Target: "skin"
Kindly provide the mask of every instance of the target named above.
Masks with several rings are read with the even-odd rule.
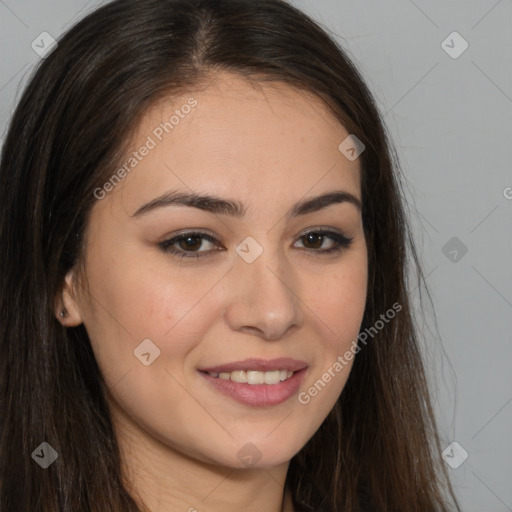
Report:
[[[290,459],[305,445],[331,410],[346,383],[353,360],[304,406],[295,396],[278,405],[263,408],[241,404],[219,393],[197,372],[199,368],[251,358],[291,357],[307,362],[308,368],[300,392],[310,388],[358,336],[365,306],[367,279],[367,252],[360,209],[347,201],[287,221],[285,214],[297,201],[341,189],[361,200],[359,160],[349,161],[337,148],[349,134],[318,98],[277,83],[254,86],[236,75],[224,72],[215,74],[206,87],[161,102],[146,112],[133,139],[132,150],[138,149],[157,126],[193,97],[198,103],[116,187],[94,205],[88,225],[82,274],[75,268],[67,276],[59,308],[66,307],[70,315],[58,320],[68,327],[84,323],[108,389],[108,399],[123,458],[126,485],[155,512],[172,511],[293,511],[284,483]],[[248,208],[245,216],[237,218],[180,205],[166,206],[138,216],[132,216],[142,206],[169,190],[211,194],[239,201]],[[181,230],[210,230],[220,245],[199,239],[192,250],[211,253],[203,258],[179,259],[158,246]],[[308,243],[302,235],[323,225],[352,238],[351,246],[333,254],[321,254],[335,243],[328,237]],[[263,248],[263,253],[249,265],[234,250],[249,235]],[[146,367],[132,352],[146,338],[158,347],[161,355]],[[250,469],[236,455],[247,442],[253,443],[262,456]],[[172,246],[185,253],[185,243]],[[79,287],[79,276],[86,284]]]

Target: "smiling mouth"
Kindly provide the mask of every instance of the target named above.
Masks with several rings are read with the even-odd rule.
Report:
[[[254,407],[269,407],[284,403],[296,394],[305,378],[308,370],[308,365],[304,362],[287,358],[280,358],[273,360],[250,359],[203,369],[198,371],[208,383],[218,392],[244,405]]]
[[[285,381],[294,375],[294,371],[283,369],[278,369],[276,370],[266,371],[238,370],[230,372],[203,372],[214,378],[217,378],[223,380],[230,380],[237,383],[243,383],[251,385],[259,385],[263,384],[274,385]]]

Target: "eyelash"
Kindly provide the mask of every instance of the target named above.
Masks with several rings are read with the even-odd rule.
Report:
[[[190,231],[159,243],[160,248],[166,253],[169,253],[181,260],[184,258],[201,258],[210,255],[214,251],[203,251],[197,252],[172,249],[173,245],[188,238],[201,238],[218,245],[218,241],[213,237],[205,233]],[[314,234],[330,238],[335,242],[331,248],[322,250],[316,249],[305,249],[309,251],[320,253],[319,255],[326,255],[339,252],[349,247],[352,243],[353,239],[337,232],[321,229],[307,231],[298,238],[301,239],[311,234]]]

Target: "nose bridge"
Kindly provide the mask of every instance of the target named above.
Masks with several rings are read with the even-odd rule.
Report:
[[[233,329],[256,330],[262,333],[266,339],[276,339],[282,336],[291,326],[298,325],[301,320],[300,302],[297,296],[297,284],[294,279],[293,271],[290,267],[284,254],[277,248],[272,247],[268,235],[261,245],[254,237],[248,237],[237,246],[236,250],[238,257],[235,261],[235,266],[232,278],[233,293],[228,311],[228,318]]]

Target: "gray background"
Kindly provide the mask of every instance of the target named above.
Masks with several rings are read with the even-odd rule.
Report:
[[[463,1],[459,0],[364,0],[296,0],[292,3],[310,14],[336,37],[358,66],[374,94],[401,159],[411,211],[411,219],[434,304],[439,336],[432,332],[434,323],[422,325],[436,408],[441,429],[443,449],[456,441],[470,456],[455,469],[449,467],[464,512],[493,512],[512,511],[512,442],[510,437],[512,422],[512,273],[510,269],[512,250],[512,86],[512,2],[508,0]],[[41,32],[49,32],[55,39],[86,13],[103,3],[96,0],[0,0],[1,73],[0,78],[0,125],[1,141],[15,104],[31,70],[40,58],[30,46]],[[462,41],[447,37],[456,30],[469,45],[466,51],[454,59],[444,50],[459,53]],[[461,449],[456,446],[447,460],[460,462]]]

